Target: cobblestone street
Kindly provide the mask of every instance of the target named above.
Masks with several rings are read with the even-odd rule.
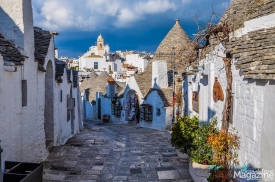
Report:
[[[137,181],[141,182],[154,181],[180,181],[187,182],[192,181],[188,170],[188,163],[181,162],[177,156],[175,149],[170,145],[167,132],[154,130],[131,125],[124,125],[104,124],[90,121],[85,123],[83,131],[77,134],[68,141],[65,145],[53,148],[52,152],[44,163],[44,175],[43,177],[45,182],[58,181],[91,182],[96,181],[102,182],[113,181]]]

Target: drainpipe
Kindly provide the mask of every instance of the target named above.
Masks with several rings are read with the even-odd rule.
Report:
[[[1,147],[1,139],[0,141],[0,182],[2,182],[2,176],[3,178],[2,171],[2,167],[1,154],[3,151],[3,149]]]

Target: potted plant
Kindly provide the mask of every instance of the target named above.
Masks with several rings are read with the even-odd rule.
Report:
[[[233,174],[234,166],[239,164],[238,159],[237,160],[238,156],[237,150],[238,151],[240,147],[240,137],[236,134],[234,134],[234,129],[232,133],[227,130],[229,129],[225,129],[218,132],[219,133],[214,133],[209,136],[207,143],[212,147],[213,153],[213,161],[218,168],[213,168],[211,171],[211,175],[208,179],[210,182],[215,181],[228,182],[233,180]]]
[[[192,118],[188,116],[183,116],[179,118],[178,118],[177,122],[173,125],[172,129],[171,138],[171,144],[176,148],[179,158],[180,156],[181,161],[186,162],[188,161],[188,156],[190,153],[191,148],[193,139],[196,131],[199,127],[199,121],[197,117],[194,117]]]
[[[104,122],[102,123],[108,123],[110,119],[110,115],[106,114],[104,114],[103,117],[102,121]]]
[[[208,178],[210,174],[209,169],[210,165],[214,164],[213,163],[213,152],[210,144],[208,143],[207,142],[210,135],[218,133],[217,125],[217,121],[214,117],[209,123],[202,123],[198,130],[196,130],[192,143],[190,154],[189,170],[190,174],[195,182],[200,182]]]

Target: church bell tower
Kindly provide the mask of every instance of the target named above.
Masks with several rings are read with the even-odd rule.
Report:
[[[97,39],[97,47],[98,55],[101,55],[99,56],[104,57],[104,55],[105,51],[103,50],[105,50],[104,41],[104,40],[101,34],[100,34]]]
[[[104,50],[104,40],[102,36],[100,35],[102,34],[100,34],[97,39],[97,49],[100,50]]]

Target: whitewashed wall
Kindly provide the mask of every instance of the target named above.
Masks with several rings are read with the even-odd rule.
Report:
[[[275,108],[274,96],[275,84],[273,80],[258,80],[244,79],[235,68],[234,62],[239,60],[232,59],[232,72],[233,80],[232,89],[234,96],[233,123],[231,126],[236,128],[241,139],[241,147],[239,153],[239,161],[242,166],[246,161],[254,167],[258,167],[269,170],[274,169],[275,161],[274,153],[275,145],[273,139],[275,135],[274,128],[274,115],[273,108]],[[224,53],[224,47],[220,44],[214,48],[213,52],[206,57],[206,59],[200,61],[200,65],[207,63],[209,63],[209,69],[210,73],[207,77],[202,75],[201,71],[197,76],[201,79],[194,79],[195,76],[188,76],[188,88],[184,87],[184,88],[189,90],[188,98],[190,115],[198,115],[201,121],[209,120],[212,116],[217,117],[220,126],[221,128],[222,110],[223,112],[224,101],[218,101],[216,104],[213,100],[213,90],[214,78],[217,77],[222,87],[225,97],[227,93],[225,93],[227,84],[226,75],[222,58],[226,56]],[[270,15],[245,22],[245,27],[237,31],[230,36],[241,36],[251,31],[275,26],[274,18],[275,14]],[[200,98],[200,113],[198,114],[191,109],[192,105],[190,103],[192,100],[192,91],[197,91],[196,85],[199,84]]]
[[[95,116],[96,112],[96,107],[92,105],[89,101],[85,100],[84,103],[86,105],[85,108],[86,112],[85,110],[86,114],[86,118],[84,119],[93,120],[91,119],[96,119],[96,114]]]
[[[147,96],[146,100],[144,100],[143,104],[149,104],[152,106],[153,116],[153,120],[151,121],[140,120],[139,126],[140,125],[141,127],[154,128],[152,129],[165,130],[170,129],[171,125],[172,117],[172,112],[170,107],[164,107],[163,102],[158,93],[156,92],[158,91],[153,91]],[[158,117],[157,114],[157,109],[160,109],[160,114]]]
[[[3,70],[3,61],[0,65],[1,69],[1,108],[2,112],[0,114],[1,116],[0,137],[2,141],[2,147],[4,151],[2,154],[2,160],[38,162],[44,159],[48,154],[45,146],[44,123],[44,110],[40,107],[45,95],[39,95],[46,85],[38,84],[38,82],[46,75],[38,73],[37,64],[34,60],[34,39],[33,24],[31,4],[31,0],[15,0],[7,1],[1,0],[0,3],[3,11],[1,11],[0,30],[6,38],[13,40],[15,45],[20,48],[21,54],[28,56],[24,63],[24,66],[18,67],[18,71],[15,73],[7,72]],[[21,80],[27,80],[27,106],[22,107],[21,90]]]
[[[239,71],[235,69],[235,65],[232,65],[233,81],[234,105],[233,118],[234,122],[232,126],[236,128],[241,138],[241,148],[239,154],[241,165],[247,160],[251,165],[259,167],[260,165],[260,147],[263,113],[263,91],[264,87],[257,86],[255,83],[251,83],[239,76]],[[224,63],[221,57],[225,57],[224,48],[220,43],[212,53],[220,56],[209,56],[200,62],[201,66],[204,63],[209,63],[214,65],[213,69],[210,70],[210,74],[208,76],[204,76],[200,73],[195,76],[190,76],[192,81],[189,88],[189,107],[191,111],[190,115],[199,117],[200,121],[204,122],[208,122],[212,117],[216,117],[218,121],[218,125],[221,129],[222,114],[225,100],[220,102],[220,100],[215,103],[213,100],[213,90],[214,78],[217,77],[225,96],[226,96],[226,91],[227,83],[226,74],[224,68]],[[200,109],[199,114],[192,110],[192,91],[199,91],[200,98],[199,96]]]
[[[77,108],[82,108],[81,105],[79,93],[78,88],[74,88],[71,82],[70,84],[67,80],[67,76],[66,71],[65,69],[62,78],[63,82],[61,83],[57,83],[58,89],[58,112],[59,110],[58,117],[59,119],[57,125],[57,133],[55,134],[56,138],[55,146],[56,145],[64,144],[73,134],[79,132],[82,127],[83,123],[82,122],[82,111]],[[75,108],[74,106],[75,118],[73,119],[73,123],[72,125],[72,120],[67,121],[67,96],[71,97],[70,96],[70,89],[72,89],[72,98],[75,98]],[[62,89],[62,103],[60,97],[60,92]],[[73,80],[72,77],[72,73],[71,76],[71,80]]]
[[[164,88],[168,88],[168,82],[167,69],[167,65],[166,61],[162,60],[160,60],[152,62],[152,79],[151,84],[152,82],[152,88],[159,89]]]
[[[122,113],[122,122],[127,123],[128,121],[126,117],[125,106],[126,106],[126,102],[128,102],[129,98],[132,94],[132,92],[135,92],[138,96],[138,100],[139,104],[142,104],[144,100],[143,101],[144,96],[142,94],[136,81],[134,76],[131,76],[129,80],[124,91],[124,95],[122,105],[123,108]]]
[[[143,72],[146,67],[148,64],[147,60],[143,59],[138,55],[140,54],[133,54],[129,55],[126,55],[126,61],[125,63],[132,65],[136,67],[138,67],[138,71],[139,71]]]
[[[120,71],[122,66],[121,60],[118,60],[114,62],[107,62],[105,57],[101,58],[90,58],[80,57],[79,60],[79,70],[81,70],[86,67],[86,68],[90,69],[94,69],[94,62],[98,62],[98,69],[95,70],[105,71],[103,70],[108,71],[109,71],[109,66],[111,66],[111,70],[114,71]]]
[[[104,114],[109,115],[110,117],[110,122],[112,123],[121,124],[126,123],[122,120],[124,119],[120,116],[116,116],[112,114],[112,108],[111,103],[112,103],[111,99],[113,98],[103,97],[102,94],[97,92],[97,104],[96,108],[97,107],[96,111],[98,111],[98,98],[102,99],[101,100],[101,119],[102,119]],[[96,119],[98,115],[98,112],[96,112]],[[120,101],[122,104],[121,98]]]
[[[38,70],[38,65],[34,57],[34,39],[33,22],[31,0],[12,0],[8,1],[0,0],[1,7],[0,16],[0,32],[8,39],[12,40],[21,53],[27,57],[24,62],[24,66],[17,66],[17,72],[8,72],[4,70],[3,58],[0,54],[0,122],[0,135],[1,145],[3,149],[2,158],[2,162],[7,160],[14,161],[39,162],[47,158],[48,152],[46,148],[44,123],[45,119],[44,115],[52,114],[53,131],[50,132],[53,134],[54,145],[58,145],[63,143],[71,136],[72,132],[67,132],[69,124],[66,121],[66,100],[64,97],[62,103],[59,103],[60,99],[59,92],[63,88],[63,94],[69,92],[69,85],[66,81],[66,72],[63,77],[66,83],[58,84],[55,82],[54,43],[52,38],[46,55],[44,68],[47,68],[48,62],[51,61],[51,67],[52,71],[49,77],[52,78],[51,83],[53,108],[50,112],[45,112],[45,91],[49,91],[45,85],[45,73]],[[27,106],[22,107],[21,80],[27,80]],[[75,122],[74,133],[78,132],[82,121],[79,114],[82,110],[78,110],[75,115],[79,122]],[[73,91],[73,97],[77,98],[79,93],[76,87]]]
[[[275,144],[273,139],[275,138],[275,131],[274,133],[275,123],[274,121],[275,115],[274,109],[275,105],[275,99],[274,95],[275,91],[275,81],[271,79],[268,83],[264,82],[263,83],[265,86],[264,94],[263,99],[264,97],[264,103],[263,108],[264,106],[262,125],[262,129],[261,146],[256,146],[261,148],[261,157],[260,166],[264,169],[270,170],[274,169],[275,163],[274,150],[275,152]]]

